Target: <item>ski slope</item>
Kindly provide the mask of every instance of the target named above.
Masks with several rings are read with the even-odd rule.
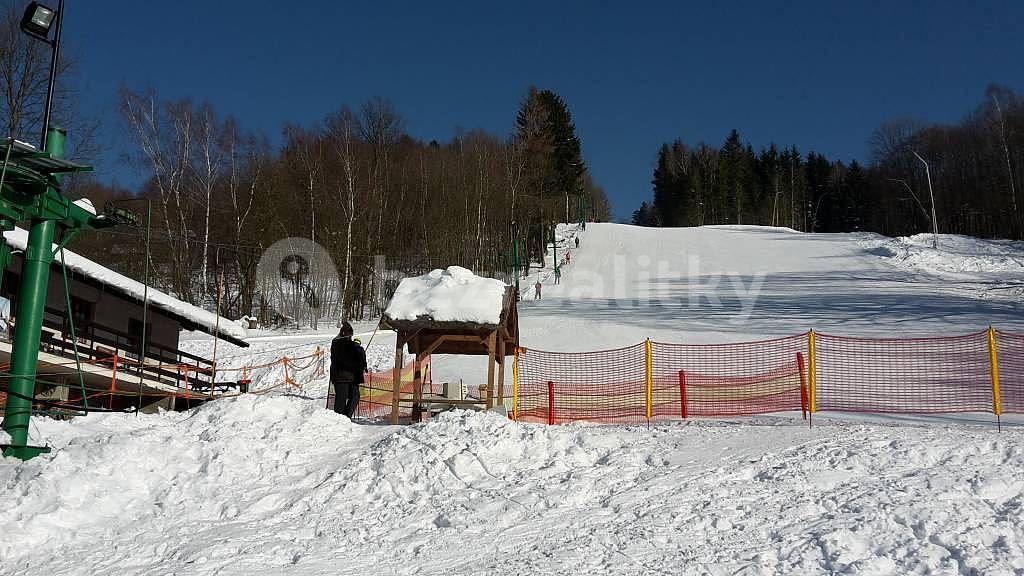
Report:
[[[785,416],[663,424],[653,427],[523,425],[496,414],[454,412],[411,427],[357,425],[322,408],[327,382],[301,373],[301,388],[282,395],[249,395],[215,402],[190,412],[149,415],[95,415],[65,423],[36,418],[31,437],[54,446],[55,453],[26,462],[0,461],[0,575],[111,574],[179,575],[364,574],[1024,574],[1024,427],[1010,425],[997,432],[987,415],[929,419],[890,417],[815,417],[815,427]],[[817,235],[778,229],[732,227],[656,230],[609,224],[560,227],[559,255],[581,238],[557,286],[549,263],[522,281],[521,341],[527,347],[566,351],[616,347],[651,339],[688,342],[736,341],[815,330],[840,334],[907,336],[964,333],[990,325],[1023,332],[1024,244],[944,236],[937,251],[926,236],[892,240],[871,234]],[[220,343],[219,360],[224,366],[264,363],[286,354],[297,358],[329,343],[333,329],[316,332],[256,335],[248,350]],[[441,356],[433,359],[434,380],[482,382],[485,361]],[[357,325],[378,370],[389,363],[394,336]],[[185,345],[208,356],[210,340],[192,335]],[[281,372],[256,374],[255,389],[277,383]],[[533,302],[528,286],[542,280],[545,299]]]
[[[979,271],[953,274],[937,266],[923,267],[885,251],[892,241],[874,234],[805,234],[782,228],[721,226],[694,228],[662,229],[593,223],[581,235],[581,248],[564,270],[561,285],[547,287],[544,300],[521,305],[525,346],[553,350],[584,350],[623,346],[648,338],[676,342],[723,342],[794,334],[812,329],[835,334],[908,337],[972,332],[994,324],[1009,330],[1024,328],[1024,305],[1012,288],[1024,288],[1024,243],[996,243],[946,236],[943,245],[956,243],[959,252],[935,251],[923,247],[920,236],[905,249],[921,261],[926,254],[931,262],[947,262],[950,269],[966,260],[963,252],[973,247],[981,255],[997,250],[1016,254],[1017,262],[1003,260],[1001,267],[975,256]]]

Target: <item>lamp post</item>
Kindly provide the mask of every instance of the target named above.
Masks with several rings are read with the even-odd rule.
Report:
[[[64,0],[59,0],[57,10],[52,9],[37,2],[31,2],[24,13],[20,27],[23,32],[50,45],[51,49],[51,60],[46,98],[44,104],[40,145],[40,150],[45,149],[48,136],[54,88],[60,51],[60,47]],[[49,33],[52,27],[54,31],[54,39],[49,39]]]
[[[27,459],[50,450],[46,447],[28,445],[28,428],[34,401],[40,338],[51,265],[54,257],[53,241],[58,228],[65,232],[61,247],[79,230],[107,227],[113,224],[111,220],[75,204],[61,193],[62,174],[91,171],[90,167],[63,160],[65,131],[49,125],[49,120],[59,47],[63,0],[58,12],[34,2],[29,5],[21,24],[23,31],[53,46],[51,68],[43,119],[44,135],[41,150],[10,141],[4,162],[4,180],[0,186],[0,228],[11,230],[17,222],[28,221],[29,234],[22,262],[22,277],[19,292],[19,311],[12,348],[8,388],[9,395],[2,425],[10,437],[9,444],[2,445],[3,455]],[[6,244],[0,244],[0,262],[7,263]],[[55,40],[48,39],[51,26],[56,28]]]
[[[146,216],[144,250],[144,257],[142,325],[139,346],[139,358],[138,371],[139,385],[136,412],[137,416],[141,406],[142,381],[144,377],[143,369],[145,365],[145,359],[148,348],[148,301],[151,230],[152,203],[150,198],[137,197],[135,198],[118,200],[115,204],[123,204],[131,202],[146,202]],[[134,213],[116,206],[112,212],[113,217],[120,223],[138,224],[138,217]],[[174,396],[171,400],[173,409]]]
[[[933,248],[938,249],[938,234],[937,221],[935,209],[935,204],[929,165],[927,161],[915,151],[911,149],[911,153],[924,164],[925,168],[929,191],[931,207],[931,216],[933,231]]]

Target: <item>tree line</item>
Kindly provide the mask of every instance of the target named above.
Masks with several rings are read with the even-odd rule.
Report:
[[[151,282],[188,302],[218,309],[228,317],[254,316],[266,323],[285,322],[313,325],[326,318],[369,318],[379,315],[399,277],[457,264],[483,274],[505,279],[543,263],[556,221],[610,218],[608,199],[588,175],[568,107],[553,91],[529,89],[510,134],[503,136],[478,131],[458,132],[450,141],[419,141],[406,133],[401,113],[388,101],[377,97],[356,108],[342,106],[314,126],[285,125],[280,149],[275,150],[264,135],[244,130],[234,118],[218,114],[210,105],[189,100],[163,100],[153,91],[121,90],[120,109],[136,152],[134,160],[150,175],[140,190],[115,190],[92,181],[78,190],[100,206],[110,201],[144,214],[146,200],[152,208]],[[72,247],[131,276],[141,278],[145,261],[141,229],[84,235]],[[258,265],[272,244],[286,238],[309,240],[294,244],[297,260],[312,261],[308,246],[320,244],[334,265],[329,278],[318,276],[314,265],[299,278],[282,272],[274,281],[294,286],[270,285]]]
[[[680,139],[660,145],[652,179],[653,199],[642,203],[632,216],[632,223],[645,226],[696,226],[710,224],[747,224],[785,226],[802,231],[827,232],[870,231],[896,236],[932,230],[928,174],[935,201],[936,221],[941,232],[1016,239],[1024,238],[1024,209],[1021,205],[1021,181],[1024,176],[1024,98],[1009,89],[994,85],[987,88],[984,99],[974,111],[957,124],[945,126],[906,120],[886,122],[874,132],[869,143],[870,159],[866,167],[855,160],[847,164],[813,152],[804,155],[795,147],[780,149],[773,144],[756,152],[734,129],[719,148],[703,143],[690,147]]]

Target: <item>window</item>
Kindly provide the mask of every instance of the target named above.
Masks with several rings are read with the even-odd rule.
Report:
[[[139,359],[137,354],[143,335],[143,324],[140,319],[132,318],[129,321],[129,326],[128,333],[130,340],[127,348],[136,352],[136,359]],[[152,323],[147,321],[145,335],[147,347],[152,340]]]
[[[77,297],[71,296],[71,316],[74,322],[77,331],[84,331],[85,327],[92,323],[93,315],[93,303]]]

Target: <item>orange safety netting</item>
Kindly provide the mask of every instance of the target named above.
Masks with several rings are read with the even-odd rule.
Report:
[[[1008,413],[1024,413],[1024,334],[1020,334],[998,331],[996,335],[1000,381],[1002,411]]]
[[[364,374],[364,383],[360,385],[360,399],[356,411],[356,417],[372,420],[389,418],[392,410],[394,370],[383,371]],[[431,396],[440,394],[442,386],[433,384],[430,380],[430,358],[421,361],[422,393],[425,405]],[[410,364],[402,368],[400,400],[411,400],[414,393],[415,365]],[[399,416],[406,417],[411,416],[413,408],[410,403],[402,401],[399,408]],[[329,384],[326,407],[333,411],[335,400],[334,387]]]
[[[542,422],[554,424],[581,420],[626,423],[646,422],[646,393],[645,344],[639,344],[622,349],[583,353],[559,353],[520,348],[518,360],[518,385],[517,416],[519,420]]]
[[[961,336],[903,339],[856,338],[816,334],[816,410],[829,411],[915,414],[993,411],[993,400],[987,331]]]
[[[579,353],[559,353],[519,348],[514,372],[515,412],[517,419],[554,424],[582,420],[601,422],[638,423],[645,421],[800,411],[805,415],[818,411],[920,414],[968,412],[1024,412],[1024,335],[990,330],[966,335],[930,338],[861,338],[809,333],[771,340],[720,344],[677,344],[650,342],[615,350]]]
[[[734,416],[786,411],[807,411],[806,365],[804,359],[806,352],[806,336],[799,336],[754,342],[718,344],[684,344],[652,343],[652,419],[686,418],[690,416]]]

